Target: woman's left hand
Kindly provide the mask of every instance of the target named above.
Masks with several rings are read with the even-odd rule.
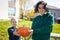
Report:
[[[27,38],[27,40],[29,40],[33,33],[33,30],[30,30],[30,34]]]

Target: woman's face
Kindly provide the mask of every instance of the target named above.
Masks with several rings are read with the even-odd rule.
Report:
[[[38,12],[43,12],[44,10],[44,5],[42,4],[41,3],[38,7]]]

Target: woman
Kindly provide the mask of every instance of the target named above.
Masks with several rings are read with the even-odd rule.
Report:
[[[50,34],[52,31],[52,29],[54,21],[53,14],[52,16],[51,12],[48,11],[46,7],[47,3],[43,2],[45,1],[41,1],[37,3],[35,7],[35,18],[33,19],[32,28],[33,32],[32,36],[32,40],[50,40]]]

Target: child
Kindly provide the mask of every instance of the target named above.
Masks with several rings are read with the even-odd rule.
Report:
[[[9,40],[21,40],[21,38],[19,34],[18,35],[16,31],[17,27],[17,21],[16,17],[12,17],[11,19],[11,23],[12,27],[8,28]]]

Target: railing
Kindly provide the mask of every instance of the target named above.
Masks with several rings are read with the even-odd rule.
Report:
[[[56,40],[60,40],[60,34],[52,33],[51,34],[51,38],[54,38]]]

